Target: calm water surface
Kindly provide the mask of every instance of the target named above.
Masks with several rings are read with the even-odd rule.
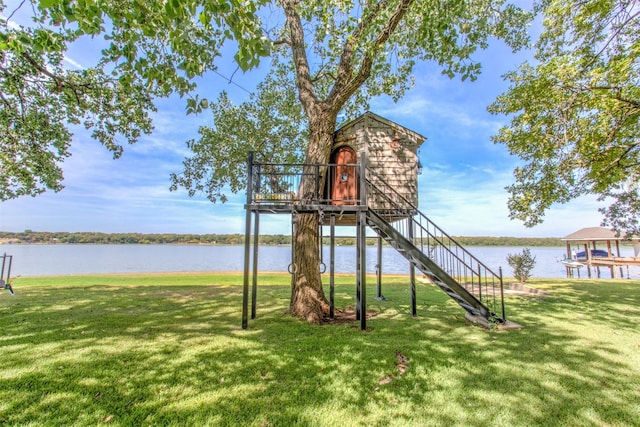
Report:
[[[244,246],[164,245],[14,245],[0,245],[0,254],[5,253],[13,256],[12,276],[28,276],[105,273],[154,272],[239,271],[243,270]],[[565,276],[565,267],[556,260],[564,257],[565,247],[546,248],[530,248],[537,261],[532,277],[559,278]],[[505,259],[509,253],[521,253],[522,247],[468,247],[467,249],[489,267],[497,271],[501,265],[506,276],[513,274]],[[286,271],[292,257],[289,247],[264,246],[259,248],[259,271]],[[392,248],[383,247],[382,272],[404,274],[409,272],[408,262]],[[335,266],[337,272],[355,273],[356,247],[337,247]],[[367,247],[367,272],[376,272],[377,247]],[[621,256],[633,256],[633,248],[622,247]],[[640,278],[640,268],[631,268],[630,273],[631,278]],[[328,248],[324,248],[324,259],[328,265]],[[609,277],[607,270],[602,277]]]

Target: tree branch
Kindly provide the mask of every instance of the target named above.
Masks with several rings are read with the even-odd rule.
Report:
[[[0,92],[0,98],[8,109],[13,109],[13,105],[5,98],[4,93]]]
[[[585,65],[584,69],[587,69],[596,62],[597,58],[600,57],[614,40],[616,39],[624,27],[631,22],[634,22],[640,14],[640,12],[636,12],[635,14],[629,16],[625,21],[618,25],[618,27],[603,45],[601,49],[597,52],[589,63]],[[612,16],[612,21],[618,16],[621,12],[613,18]]]
[[[612,97],[615,99],[619,101],[630,105],[636,108],[640,108],[640,102],[635,100],[629,99],[621,96],[619,92]]]
[[[576,94],[577,95],[586,92],[605,91],[609,91],[613,92],[612,98],[619,101],[630,105],[636,108],[640,108],[640,101],[624,97],[621,94],[621,89],[619,86],[603,85],[596,85],[598,86],[590,85],[575,86],[573,85],[564,85],[563,88],[567,90]]]
[[[366,80],[370,76],[371,70],[375,56],[381,46],[386,43],[397,27],[414,1],[415,0],[402,0],[376,38],[372,49],[364,54],[357,73],[354,77],[345,76],[345,84],[333,88],[326,101],[331,109],[340,109],[344,103]],[[359,37],[366,27],[360,25],[353,36]],[[344,69],[350,71],[354,68],[350,65],[346,65]],[[384,7],[387,2],[380,2],[377,7]],[[377,14],[380,9],[373,9]],[[372,20],[374,16],[373,14],[368,18]],[[353,54],[353,50],[346,55]],[[350,62],[352,58],[346,58]],[[338,81],[342,77],[338,75]]]
[[[386,7],[388,1],[380,1],[373,4],[372,10],[368,11],[369,5],[363,12],[363,19],[353,33],[347,37],[339,62],[337,74],[333,88],[327,98],[328,104],[333,104],[333,99],[344,90],[344,86],[350,81],[353,70],[353,63],[354,51],[366,29],[371,24],[382,8]]]
[[[293,56],[293,61],[295,66],[296,84],[299,94],[299,98],[305,111],[310,118],[314,116],[314,112],[318,107],[318,100],[312,84],[308,60],[305,48],[304,31],[300,17],[295,9],[297,0],[282,0],[282,5],[285,13],[286,21],[290,35],[290,43]]]

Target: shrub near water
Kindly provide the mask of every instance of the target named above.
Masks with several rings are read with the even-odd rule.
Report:
[[[513,270],[514,276],[519,282],[523,283],[527,281],[531,276],[531,272],[535,265],[535,261],[536,257],[532,256],[529,248],[524,248],[521,253],[511,254],[507,254],[507,263],[511,266]]]

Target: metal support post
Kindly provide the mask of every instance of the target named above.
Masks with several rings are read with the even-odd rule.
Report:
[[[366,213],[367,207],[366,178],[366,155],[363,150],[360,159],[359,189],[360,201],[360,207],[357,213],[358,240],[359,264],[359,281],[360,317],[360,326],[361,330],[366,330],[366,241]]]
[[[411,304],[411,308],[412,316],[415,317],[417,316],[416,297],[416,289],[415,268],[414,264],[410,262],[410,274]],[[407,220],[408,225],[407,229],[409,241],[413,243],[413,237],[414,233],[413,226],[413,222],[410,216]]]
[[[256,318],[257,287],[258,271],[258,261],[259,239],[259,212],[256,211],[255,214],[254,237],[253,248],[253,262],[252,285],[251,310],[251,320]]]
[[[251,230],[251,211],[253,178],[252,180],[253,160],[254,157],[253,152],[250,152],[248,157],[247,166],[247,198],[245,207],[246,213],[245,236],[244,263],[243,297],[242,316],[242,329],[248,329],[248,311],[249,289],[249,277],[250,255],[251,255],[250,248],[251,242],[250,238]]]
[[[359,272],[360,276],[359,280],[360,292],[360,305],[361,309],[360,318],[360,330],[366,330],[366,319],[367,315],[366,308],[366,215],[365,211],[359,211],[358,215],[359,241],[358,245],[360,254],[359,256],[360,260],[360,270]]]
[[[366,181],[366,155],[363,150],[360,157],[360,163],[359,167],[360,171],[359,176],[359,192],[360,200],[359,204],[363,207],[367,207]]]
[[[335,215],[331,213],[330,220],[330,318],[334,318],[335,316],[334,310],[335,306]]]
[[[376,300],[385,301],[386,299],[382,294],[382,237],[378,236],[377,239],[377,262],[376,269],[377,289],[377,293]]]
[[[503,273],[501,265],[499,268],[499,276],[500,284],[502,312],[502,319],[506,321],[506,316],[504,300],[504,296],[503,277]]]
[[[356,302],[355,306],[356,311],[355,316],[356,320],[360,320],[361,314],[361,278],[362,276],[361,271],[363,266],[362,263],[361,237],[360,216],[359,211],[356,214]]]
[[[482,287],[483,279],[480,265],[478,265],[478,269],[477,273],[478,277],[478,291],[479,299],[481,302],[483,298]]]
[[[314,179],[315,183],[314,192],[314,204],[318,204],[319,202],[319,191],[320,171],[319,172],[320,165],[318,164],[315,165],[314,174]]]

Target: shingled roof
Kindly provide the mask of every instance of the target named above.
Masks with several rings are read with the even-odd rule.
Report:
[[[617,240],[621,241],[626,240],[623,235],[617,236],[613,230],[602,227],[588,227],[579,230],[564,237],[560,240],[566,241],[579,242],[608,241],[615,241]],[[635,237],[631,240],[635,241],[640,240],[640,237]]]

